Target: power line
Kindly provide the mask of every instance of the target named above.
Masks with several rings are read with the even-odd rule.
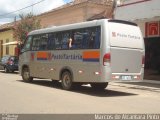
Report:
[[[22,10],[30,7],[34,7],[33,6],[42,2],[46,0],[42,0],[33,4],[20,9],[7,13],[3,14],[0,15],[0,17],[6,16],[11,14]]]

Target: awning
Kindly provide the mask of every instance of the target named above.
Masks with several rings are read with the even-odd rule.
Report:
[[[4,46],[9,45],[17,45],[18,43],[18,41],[14,41],[12,42],[8,42],[1,45],[6,45]]]

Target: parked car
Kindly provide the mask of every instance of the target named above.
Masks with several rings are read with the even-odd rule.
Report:
[[[3,56],[0,62],[0,66],[3,68],[6,73],[10,72],[14,72],[14,71],[18,70],[18,57],[16,56],[7,55]]]

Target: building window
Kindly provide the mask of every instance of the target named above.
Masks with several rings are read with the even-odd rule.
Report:
[[[9,45],[6,45],[6,53],[8,56],[9,52]],[[7,39],[6,42],[7,44],[9,41],[9,39]]]

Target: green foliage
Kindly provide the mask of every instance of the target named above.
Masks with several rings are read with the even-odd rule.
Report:
[[[21,21],[17,21],[14,26],[14,38],[18,41],[22,43],[23,43],[26,38],[28,33],[33,30],[39,29],[41,27],[40,23],[40,19],[39,21],[35,16],[32,16],[34,15],[30,13],[26,15],[21,14],[20,16],[19,14],[20,20]]]

